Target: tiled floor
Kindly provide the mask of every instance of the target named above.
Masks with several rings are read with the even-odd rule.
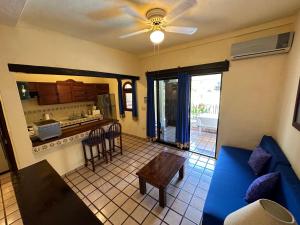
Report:
[[[19,210],[16,200],[15,194],[14,192],[9,173],[6,174],[1,176],[0,177],[1,190],[0,209],[0,225],[23,225],[23,224]]]
[[[116,156],[111,163],[98,166],[95,173],[86,168],[79,169],[71,174],[66,175],[65,180],[99,218],[104,224],[122,224],[126,225],[145,224],[165,224],[174,225],[178,224],[187,225],[200,224],[202,214],[202,210],[207,193],[214,168],[215,160],[210,158],[178,150],[158,144],[149,143],[137,138],[128,136],[124,136],[123,143],[125,150],[123,156]],[[178,181],[178,175],[175,176],[168,188],[167,205],[164,209],[158,205],[158,189],[147,184],[147,195],[140,195],[138,188],[138,179],[135,173],[153,158],[161,151],[167,151],[188,157],[185,176],[182,181]]]
[[[137,224],[150,225],[166,224],[173,225],[191,225],[200,224],[203,207],[213,172],[215,163],[214,159],[203,156],[193,153],[182,151],[154,143],[150,143],[138,138],[124,135],[123,139],[124,153],[114,157],[112,162],[108,164],[103,163],[97,166],[95,173],[89,169],[84,167],[70,173],[63,177],[66,182],[105,225],[111,224],[118,225],[133,225]],[[162,151],[167,151],[187,157],[184,180],[178,181],[178,175],[175,176],[167,190],[167,207],[161,208],[158,204],[158,189],[152,186],[147,184],[147,195],[140,195],[138,188],[138,180],[136,172]],[[11,184],[8,180],[2,184],[3,192],[11,193],[12,188]],[[18,209],[14,213],[9,214],[6,210],[7,222],[12,214],[19,216]],[[12,224],[17,225],[22,224],[21,220]],[[4,220],[3,209],[2,212],[2,220]],[[14,198],[11,202],[16,202]]]

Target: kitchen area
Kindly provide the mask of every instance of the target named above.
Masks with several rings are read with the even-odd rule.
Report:
[[[114,94],[110,94],[110,90],[109,83],[85,83],[77,80],[69,79],[64,81],[48,82],[33,82],[17,81],[17,84],[28,129],[28,133],[32,143],[33,152],[38,153],[57,147],[79,141],[88,136],[90,130],[97,126],[106,126],[116,119],[116,107]]]
[[[103,224],[88,206],[64,180],[65,175],[79,169],[85,169],[86,158],[91,158],[92,152],[84,154],[82,141],[88,137],[92,129],[102,127],[107,132],[111,124],[118,119],[116,105],[120,97],[117,87],[120,79],[125,85],[128,79],[138,79],[138,77],[128,75],[106,74],[99,72],[77,70],[76,71],[87,75],[81,76],[71,75],[75,70],[68,69],[70,74],[66,75],[66,68],[55,68],[55,74],[48,74],[53,68],[47,67],[45,72],[40,73],[40,66],[25,66],[25,68],[38,68],[39,72],[31,71],[31,73],[10,70],[15,79],[15,89],[19,106],[15,106],[21,116],[19,121],[14,122],[20,125],[18,129],[25,137],[18,140],[22,145],[18,151],[14,151],[15,141],[8,150],[16,159],[6,161],[18,163],[20,158],[26,163],[26,167],[9,169],[10,173],[9,186],[11,193],[15,193],[14,197],[14,205],[18,207],[18,221],[23,221],[22,224],[83,224],[99,225]],[[104,156],[96,159],[95,164],[105,163]],[[110,146],[106,137],[105,139],[106,147]],[[100,149],[92,148],[95,153]]]

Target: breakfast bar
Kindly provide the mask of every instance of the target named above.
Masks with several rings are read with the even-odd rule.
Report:
[[[36,153],[52,148],[78,140],[82,139],[88,136],[90,130],[91,130],[96,127],[103,127],[107,126],[113,122],[115,120],[111,119],[103,119],[101,120],[97,120],[92,122],[79,124],[77,126],[73,126],[67,127],[62,129],[62,134],[58,137],[56,137],[42,141],[38,139],[32,139],[32,141],[33,151]]]

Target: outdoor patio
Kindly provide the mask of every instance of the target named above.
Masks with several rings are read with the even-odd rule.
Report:
[[[212,130],[211,129],[206,131],[206,130],[200,127],[197,127],[197,124],[191,124],[190,137],[190,151],[208,156],[213,157],[215,157],[216,135],[216,131]],[[175,143],[175,139],[176,131],[175,127],[171,126],[169,126],[163,130],[163,132],[161,135],[161,139],[167,142],[171,143]]]
[[[216,132],[212,133],[212,132],[199,131],[198,129],[194,129],[192,128],[190,132],[190,151],[194,152],[208,156],[213,157],[215,157],[216,139]]]

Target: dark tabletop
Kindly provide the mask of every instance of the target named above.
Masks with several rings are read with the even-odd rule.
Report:
[[[12,180],[18,204],[24,225],[103,225],[84,203],[72,190],[46,160],[40,162],[20,170],[12,174]]]
[[[166,187],[170,182],[175,175],[184,164],[186,159],[185,157],[179,156],[171,153],[165,152],[161,152],[160,154],[153,159],[139,171],[137,173],[138,176],[143,178],[144,179],[149,183],[159,188],[160,187]]]

